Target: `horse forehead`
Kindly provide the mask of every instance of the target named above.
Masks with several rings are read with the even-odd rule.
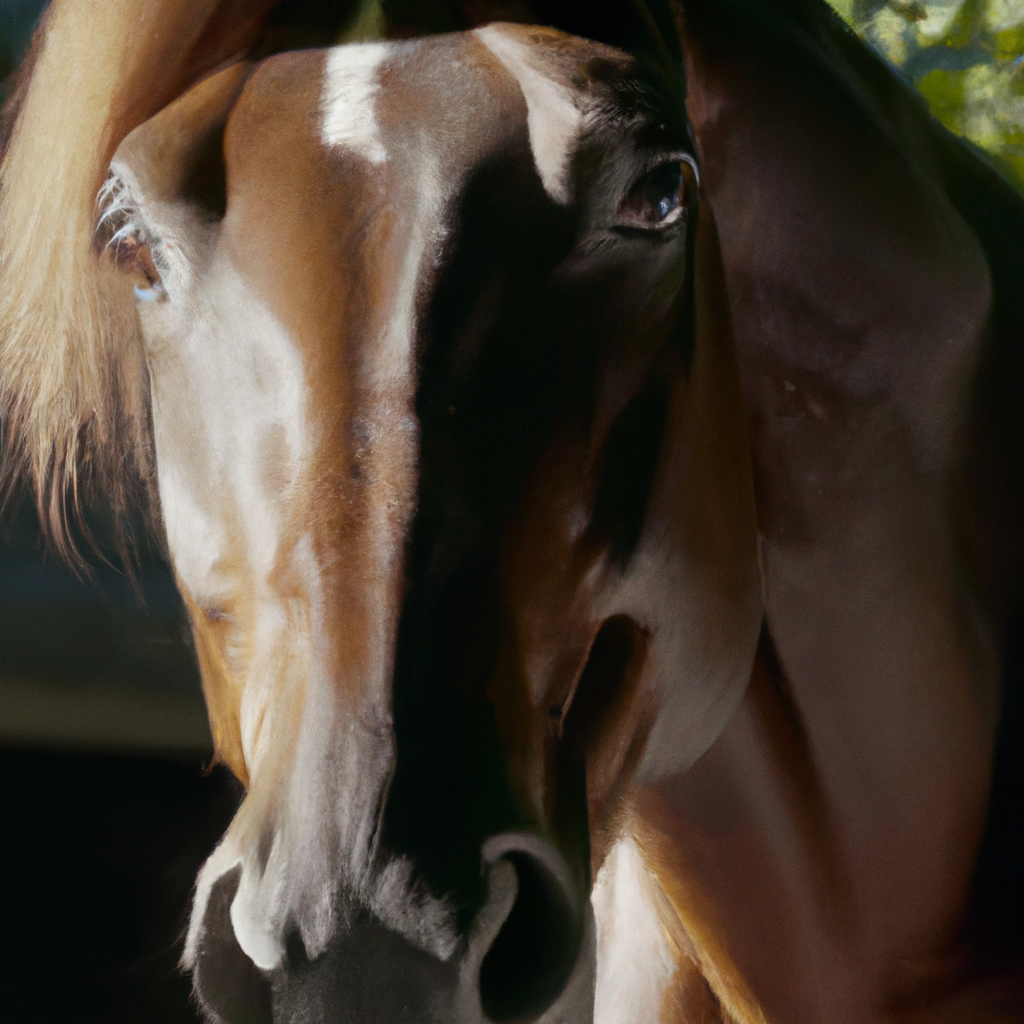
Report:
[[[326,337],[342,346],[382,336],[384,322],[393,317],[394,291],[408,275],[406,251],[433,248],[447,201],[485,146],[497,145],[515,120],[506,90],[491,88],[496,72],[475,60],[473,39],[459,35],[414,41],[352,44],[325,50],[281,54],[263,61],[251,77],[228,120],[224,144],[229,200],[222,231],[221,250],[306,351],[323,348]],[[481,128],[474,145],[468,145],[474,120]]]
[[[378,42],[341,46],[328,52],[324,72],[321,136],[326,146],[347,148],[374,164],[384,164],[392,153],[389,141],[400,146],[409,139],[411,126],[420,137],[431,137],[445,147],[449,160],[460,154],[472,161],[482,146],[497,140],[509,120],[526,125],[538,173],[553,198],[564,199],[559,178],[583,123],[590,87],[588,63],[599,56],[622,65],[624,54],[549,30],[496,23],[474,31],[405,42]]]
[[[452,220],[460,192],[475,169],[513,152],[533,153],[536,170],[552,198],[578,123],[570,116],[575,88],[556,60],[545,66],[542,51],[557,49],[565,37],[540,35],[535,41],[512,27],[406,41],[383,41],[279,55],[265,60],[253,74],[229,118],[225,139],[229,199],[220,249],[295,341],[313,385],[314,404],[331,415],[395,398],[394,379],[401,376],[404,398],[415,330],[416,304],[457,224]]]
[[[275,181],[272,188],[316,188],[326,161],[362,165],[362,172],[346,173],[344,188],[349,208],[399,178],[420,192],[429,187],[446,199],[470,170],[520,136],[528,141],[537,172],[550,198],[563,205],[571,198],[565,182],[573,149],[603,92],[592,71],[601,79],[614,64],[621,72],[630,62],[623,53],[549,30],[497,24],[473,31],[411,40],[346,44],[328,50],[281,54],[264,61],[245,90],[229,125],[229,135],[250,139],[245,161],[236,161],[235,178],[273,179],[279,163],[265,160],[265,151],[253,141],[291,135],[286,182]],[[427,165],[434,175],[418,173]]]
[[[229,133],[243,159],[236,161],[236,173],[259,177],[274,173],[275,165],[262,160],[259,142],[287,136],[294,145],[289,173],[298,176],[302,161],[320,166],[324,159],[361,162],[371,173],[367,184],[372,184],[374,169],[402,166],[402,170],[432,149],[452,172],[479,155],[482,133],[485,144],[507,133],[508,120],[526,122],[523,102],[509,89],[508,73],[474,33],[458,33],[414,40],[347,44],[321,51],[286,52],[264,60],[252,76],[230,118]],[[349,192],[358,184],[345,180]]]

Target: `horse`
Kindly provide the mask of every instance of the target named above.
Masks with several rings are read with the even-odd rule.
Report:
[[[656,80],[625,53],[542,30],[492,25],[461,36],[264,57],[270,6],[144,4],[140,33],[126,10],[101,27],[70,0],[51,11],[22,83],[0,185],[4,279],[0,368],[11,464],[32,479],[58,545],[80,477],[122,504],[141,475],[191,616],[218,753],[250,788],[238,817],[200,876],[186,954],[202,1004],[214,1019],[726,1021],[1020,1019],[1016,655],[1019,575],[1020,198],[974,155],[946,135],[820,3],[684,0]],[[564,4],[528,15],[599,38],[624,31]]]
[[[81,128],[81,152],[65,134],[53,174],[66,191],[49,250],[36,223],[30,252],[9,253],[4,392],[9,425],[42,492],[53,529],[87,451],[99,484],[116,496],[130,460],[146,481],[192,626],[218,754],[249,790],[236,818],[199,877],[185,956],[202,1006],[213,1019],[590,1020],[596,930],[588,904],[591,845],[583,745],[602,731],[600,715],[625,716],[636,739],[605,751],[622,772],[685,770],[721,730],[745,689],[761,620],[749,455],[735,364],[716,284],[714,225],[698,216],[697,166],[680,112],[657,101],[625,53],[554,32],[496,24],[467,35],[284,53],[216,68],[175,99],[102,66],[82,25],[89,9],[72,1],[50,10],[6,155],[5,237],[18,238],[18,166],[41,173],[39,111]],[[108,76],[109,94],[74,89],[88,111],[67,107],[76,57]],[[38,290],[38,260],[64,262],[49,297]],[[132,55],[145,74],[175,75],[149,53]],[[40,330],[61,367],[31,359]]]

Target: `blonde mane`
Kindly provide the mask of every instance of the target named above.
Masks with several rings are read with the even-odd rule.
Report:
[[[151,478],[146,370],[131,283],[119,273],[97,239],[97,203],[114,151],[127,134],[215,67],[248,50],[258,38],[273,0],[254,0],[242,10],[224,0],[111,0],[99,10],[91,0],[55,0],[38,30],[32,52],[2,121],[11,129],[0,170],[0,413],[4,433],[0,453],[0,499],[22,482],[32,489],[44,527],[58,552],[71,562],[81,561],[69,536],[69,520],[79,521],[82,501],[99,494],[118,520],[146,493],[138,484]]]
[[[145,371],[131,286],[99,252],[95,241],[96,197],[110,157],[112,123],[130,25],[79,16],[76,5],[55,6],[39,28],[33,69],[20,97],[0,174],[0,400],[4,431],[0,480],[6,494],[21,480],[32,488],[44,527],[59,553],[73,562],[79,557],[68,535],[69,514],[80,519],[80,501],[98,488],[118,516],[139,491],[135,484],[148,470]]]

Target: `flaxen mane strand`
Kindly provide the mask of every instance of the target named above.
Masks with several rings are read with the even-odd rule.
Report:
[[[124,512],[149,470],[145,363],[131,287],[102,253],[96,239],[96,199],[115,149],[129,132],[218,65],[244,54],[257,42],[275,0],[105,0],[55,0],[37,34],[28,75],[23,75],[5,123],[12,127],[0,169],[0,412],[4,428],[0,470],[0,496],[23,480],[33,489],[43,523],[57,550],[71,561],[79,560],[68,532],[68,515],[78,518],[83,491],[96,489],[116,516]]]
[[[73,562],[79,558],[68,536],[68,512],[77,517],[83,490],[95,484],[116,513],[122,512],[145,463],[144,369],[131,287],[97,251],[94,238],[96,196],[110,156],[113,115],[131,25],[126,19],[98,18],[75,3],[55,5],[39,30],[31,75],[14,101],[19,104],[0,171],[0,396],[4,430],[1,479],[5,494],[19,480],[31,485],[43,524],[59,553]]]

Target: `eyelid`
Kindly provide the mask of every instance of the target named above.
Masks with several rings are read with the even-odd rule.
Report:
[[[99,240],[106,239],[101,244],[115,266],[128,276],[136,278],[133,288],[137,302],[146,302],[168,298],[158,264],[158,245],[141,212],[141,205],[130,177],[124,170],[112,167],[96,198],[99,211],[96,227]]]
[[[641,169],[626,192],[627,193],[647,175],[664,164],[677,161],[689,165],[694,175],[696,184],[700,185],[700,170],[695,154],[685,149],[666,149],[650,152],[643,161]]]

